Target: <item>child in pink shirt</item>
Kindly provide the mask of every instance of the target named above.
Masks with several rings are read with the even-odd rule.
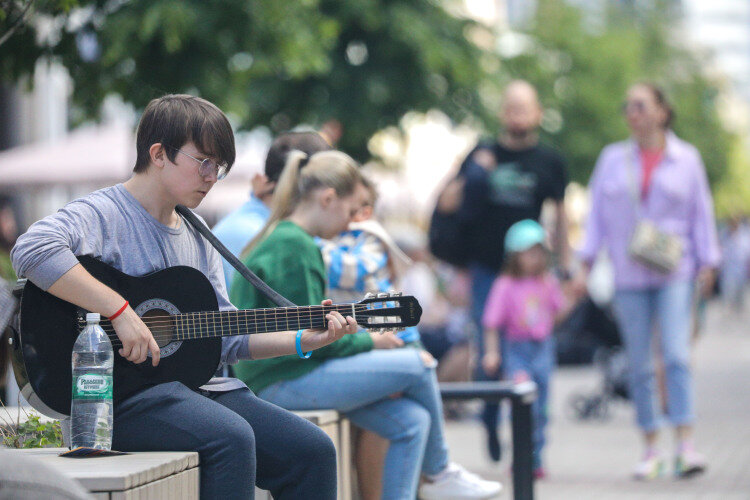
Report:
[[[506,264],[504,271],[494,282],[484,309],[483,321],[485,342],[485,354],[482,360],[483,368],[488,375],[495,375],[502,364],[505,378],[517,381],[532,380],[538,385],[538,398],[533,407],[534,425],[534,473],[537,478],[545,477],[541,459],[541,452],[544,445],[544,431],[547,421],[547,400],[550,377],[555,365],[555,351],[552,333],[554,325],[568,310],[558,281],[548,270],[549,264],[548,253],[544,246],[545,238],[544,230],[537,222],[527,219],[514,224],[507,232],[505,240]],[[503,351],[501,355],[500,335],[503,334]]]

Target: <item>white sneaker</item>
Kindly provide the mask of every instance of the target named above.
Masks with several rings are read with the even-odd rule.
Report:
[[[444,471],[435,476],[431,477],[432,481],[423,483],[419,489],[419,499],[424,500],[464,500],[489,499],[499,494],[502,489],[501,483],[493,481],[487,481],[472,473],[455,463],[450,463]]]
[[[653,480],[663,475],[665,466],[663,458],[658,453],[644,457],[636,466],[633,472],[634,479],[644,481]]]

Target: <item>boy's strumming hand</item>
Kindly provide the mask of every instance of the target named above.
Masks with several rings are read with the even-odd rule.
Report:
[[[160,359],[160,350],[150,330],[132,308],[128,305],[124,311],[111,322],[118,337],[122,343],[122,347],[118,351],[121,356],[134,363],[143,363],[147,358],[149,350],[152,355],[152,365],[157,366]]]

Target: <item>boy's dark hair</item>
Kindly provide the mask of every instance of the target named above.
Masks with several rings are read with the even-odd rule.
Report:
[[[265,163],[265,174],[270,182],[278,182],[287,160],[289,151],[297,150],[306,153],[308,157],[318,152],[332,149],[322,136],[316,132],[288,132],[278,136],[273,142],[268,152]]]
[[[181,94],[170,94],[150,101],[144,111],[138,126],[136,143],[137,155],[134,173],[144,172],[150,163],[149,148],[156,143],[162,144],[168,159],[174,163],[178,148],[192,141],[200,152],[228,165],[230,170],[236,155],[233,130],[226,117],[218,107],[202,98]]]

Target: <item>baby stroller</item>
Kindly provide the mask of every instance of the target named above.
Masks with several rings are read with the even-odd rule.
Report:
[[[573,392],[567,403],[568,414],[573,418],[583,420],[594,419],[605,420],[609,418],[610,404],[618,400],[627,400],[627,362],[618,329],[611,310],[607,307],[601,307],[588,298],[576,306],[568,318],[556,330],[558,346],[558,364],[593,364],[600,376],[600,381],[595,390]]]

